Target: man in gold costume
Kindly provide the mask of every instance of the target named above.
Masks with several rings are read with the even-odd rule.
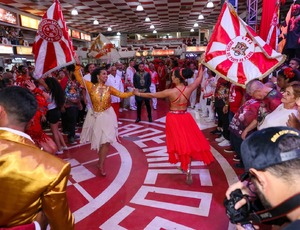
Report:
[[[41,229],[45,229],[45,223],[49,223],[51,230],[67,230],[74,229],[74,218],[68,206],[66,191],[66,187],[70,171],[70,164],[39,149],[28,135],[24,133],[25,127],[35,113],[37,108],[37,103],[33,94],[25,88],[13,86],[0,90],[0,191],[0,228],[8,228],[20,226],[23,229],[39,229],[37,225],[40,225]],[[22,226],[29,226],[27,228]]]

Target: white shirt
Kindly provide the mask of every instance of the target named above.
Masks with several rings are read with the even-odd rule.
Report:
[[[0,130],[4,130],[15,134],[23,137],[28,139],[34,143],[34,142],[31,137],[27,134],[21,131],[13,129],[6,127],[0,127]]]
[[[116,76],[114,76],[110,74],[109,73],[108,78],[105,84],[105,85],[114,87],[116,89],[119,91],[124,92],[124,89],[122,81],[120,76],[116,74]],[[111,102],[114,103],[119,103],[121,101],[120,98],[115,96],[111,95]]]
[[[92,107],[92,103],[88,92],[86,88],[86,94],[87,106],[86,104],[87,109],[91,109]],[[91,82],[91,74],[89,73],[85,75],[84,76],[83,78],[87,81]]]
[[[125,78],[126,83],[132,86],[133,88],[133,78],[136,71],[134,67],[128,67],[126,70],[126,80]]]
[[[293,113],[296,115],[297,118],[298,113],[297,109],[286,109],[283,107],[283,103],[282,103],[272,112],[266,116],[263,122],[258,128],[258,130],[260,130],[266,128],[280,126],[287,126],[288,116]]]

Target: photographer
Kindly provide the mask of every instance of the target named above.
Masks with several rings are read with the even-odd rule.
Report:
[[[229,187],[226,193],[226,198],[225,205],[227,210],[227,214],[232,222],[233,215],[230,215],[231,209],[227,203],[234,204],[234,211],[239,211],[249,203],[249,197],[255,193],[266,210],[255,212],[250,210],[249,221],[254,219],[254,222],[262,222],[278,220],[282,217],[287,217],[287,223],[283,230],[293,230],[300,229],[300,200],[299,196],[300,190],[300,131],[289,127],[273,127],[258,131],[249,136],[243,143],[241,149],[241,154],[246,172],[241,181],[234,184]],[[241,193],[241,199],[236,199],[232,196],[239,190]],[[240,229],[247,229],[242,227],[239,223],[236,228]],[[248,176],[249,182],[244,181]],[[251,217],[257,217],[252,219]]]

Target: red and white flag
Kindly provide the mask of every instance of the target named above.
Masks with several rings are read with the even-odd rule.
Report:
[[[225,2],[222,9],[213,33],[207,47],[205,57],[205,62],[203,64],[221,76],[236,84],[244,87],[247,82],[257,78],[261,79],[270,74],[274,69],[285,61],[286,56],[277,52],[258,36],[251,27],[246,24],[243,20],[239,18],[233,7],[227,2]]]
[[[268,44],[274,49],[278,51],[278,37],[280,33],[279,32],[279,4],[277,4],[274,10],[273,16],[270,27],[266,42]]]
[[[100,33],[92,43],[90,49],[89,47],[88,56],[90,57],[97,58],[97,59],[101,58],[104,59],[108,59],[111,61],[116,61],[120,59],[121,57],[120,55],[113,44],[112,44],[110,40],[106,38],[103,34]]]
[[[47,74],[60,68],[74,63],[74,59],[73,57],[74,53],[72,43],[69,36],[68,31],[62,12],[61,7],[58,0],[55,0],[54,2],[47,11],[42,18],[41,22],[39,24],[37,34],[33,46],[33,52],[35,59],[35,72],[34,77],[38,79]]]

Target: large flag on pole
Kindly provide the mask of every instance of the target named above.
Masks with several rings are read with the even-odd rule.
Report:
[[[276,4],[276,7],[275,7],[271,23],[267,38],[266,43],[268,44],[274,49],[278,51],[278,37],[280,33],[279,32],[279,4]]]
[[[73,48],[64,19],[60,5],[58,0],[55,0],[54,2],[47,11],[42,18],[41,22],[39,24],[35,40],[33,46],[33,52],[35,60],[35,78],[38,79],[47,74],[62,67],[66,66],[75,62],[73,57],[74,53]]]
[[[110,42],[110,40],[106,38],[103,34],[100,33],[92,43],[90,49],[89,47],[88,55],[89,57],[98,58],[104,58],[116,61],[121,58],[120,54],[119,53],[116,49],[114,45]]]
[[[269,45],[258,36],[251,27],[246,24],[243,20],[239,18],[233,7],[227,2],[225,2],[222,9],[213,33],[207,47],[205,57],[205,61],[203,64],[221,76],[236,84],[244,87],[247,82],[253,79],[257,78],[261,79],[268,75],[284,62],[286,57],[272,49]]]

